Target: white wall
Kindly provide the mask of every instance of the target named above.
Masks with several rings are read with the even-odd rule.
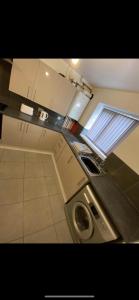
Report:
[[[123,109],[129,112],[134,113],[139,115],[139,93],[135,93],[117,90],[109,89],[105,89],[95,88],[94,91],[94,97],[88,105],[79,122],[84,127],[86,123],[98,104],[98,103],[102,102],[120,109]],[[136,172],[139,174],[139,125],[120,145],[116,147],[114,153],[119,157],[130,167]]]

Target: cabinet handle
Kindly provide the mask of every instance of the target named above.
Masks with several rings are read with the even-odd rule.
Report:
[[[33,97],[33,101],[35,99],[36,91],[36,89]]]
[[[84,176],[77,184],[79,186],[84,182],[85,178]]]
[[[26,134],[27,134],[29,126],[29,124],[27,124],[26,129]]]
[[[22,131],[22,127],[23,123],[21,121],[20,126],[20,131]]]
[[[42,129],[40,137],[43,137],[43,129]]]
[[[67,163],[68,164],[72,161],[73,157],[72,155],[68,160]]]
[[[28,98],[30,87],[29,85],[27,93],[27,98]]]

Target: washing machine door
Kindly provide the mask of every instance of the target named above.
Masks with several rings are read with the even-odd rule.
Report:
[[[91,214],[89,210],[85,204],[81,202],[75,202],[73,206],[72,215],[74,228],[78,236],[81,240],[88,240],[92,235],[94,231],[94,225],[93,220]]]

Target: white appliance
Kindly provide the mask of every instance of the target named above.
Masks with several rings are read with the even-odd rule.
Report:
[[[47,112],[42,110],[40,113],[39,119],[42,121],[46,121],[44,120],[48,119],[48,113]]]
[[[70,108],[67,114],[69,117],[77,121],[79,120],[83,112],[87,105],[90,100],[88,96],[86,96],[83,92],[79,91],[77,91],[77,92],[74,99],[73,100]]]
[[[33,110],[35,110],[31,107],[24,104],[21,104],[20,111],[31,116],[33,115]]]
[[[89,184],[88,184],[79,192],[68,202],[66,203],[64,207],[68,225],[71,233],[72,238],[74,243],[102,243],[116,240],[119,236],[118,232],[114,225],[107,215],[105,211],[101,206],[98,199],[96,194],[93,190]]]

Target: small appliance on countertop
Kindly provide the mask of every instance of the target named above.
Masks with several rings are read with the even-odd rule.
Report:
[[[33,116],[33,113],[34,109],[33,108],[22,103],[20,109],[20,111],[28,115]]]
[[[46,121],[44,120],[48,119],[48,113],[45,111],[41,110],[39,115],[39,119],[42,121]]]

